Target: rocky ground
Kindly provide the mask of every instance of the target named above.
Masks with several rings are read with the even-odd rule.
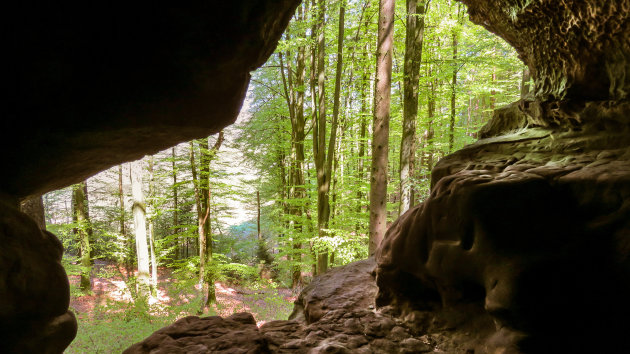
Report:
[[[456,319],[438,311],[414,311],[404,314],[395,313],[391,307],[375,310],[374,301],[377,290],[374,277],[375,262],[372,258],[337,268],[314,280],[298,297],[290,320],[271,321],[259,327],[250,313],[238,313],[228,317],[186,317],[156,332],[145,340],[130,347],[125,353],[337,353],[412,353],[435,352],[462,353],[474,352],[477,345],[476,339],[466,332],[465,326],[454,329]]]

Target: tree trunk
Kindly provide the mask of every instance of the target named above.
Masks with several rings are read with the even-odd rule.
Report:
[[[89,236],[91,227],[89,215],[89,209],[86,190],[87,190],[87,182],[85,181],[73,185],[73,201],[74,219],[76,222],[76,227],[78,239],[80,255],[81,270],[80,287],[83,292],[87,292],[91,291],[90,272],[91,274],[92,261],[90,256],[91,252],[90,238]]]
[[[175,238],[173,245],[174,247],[174,258],[179,260],[180,256],[180,251],[179,234],[180,230],[179,225],[179,212],[177,179],[176,156],[176,149],[174,146],[172,149],[172,173],[173,183],[172,187],[173,191],[173,222]]]
[[[395,0],[380,0],[378,30],[378,44],[376,66],[376,83],[374,100],[375,104],[373,127],[371,184],[370,189],[369,255],[373,255],[381,242],[386,230],[387,216],[386,212],[387,200],[387,179],[389,124],[390,113],[393,33]]]
[[[418,90],[424,31],[425,0],[407,0],[406,40],[404,66],[404,91],[403,114],[403,130],[400,154],[400,200],[399,215],[403,214],[414,205],[414,194],[413,185],[415,166],[415,156],[416,124],[418,108]]]
[[[149,253],[147,243],[146,220],[146,208],[144,195],[142,187],[142,177],[143,173],[141,159],[131,163],[130,169],[132,194],[133,202],[132,208],[134,219],[134,223],[138,269],[138,274],[137,278],[138,286],[138,296],[142,301],[146,301],[150,294],[149,275]]]
[[[525,67],[522,72],[521,90],[521,94],[520,96],[522,100],[529,92],[530,90],[530,81],[531,77],[530,75],[529,68]]]
[[[133,259],[135,255],[133,243],[131,236],[127,234],[126,225],[126,221],[125,198],[123,186],[123,166],[122,164],[118,166],[118,192],[120,211],[120,223],[119,228],[121,237],[125,240],[126,245],[125,254],[125,268],[128,279],[130,276],[132,271]]]
[[[318,194],[318,235],[320,238],[326,236],[327,225],[330,213],[329,196],[330,177],[326,168],[326,109],[325,76],[325,1],[319,0],[318,5],[317,38],[317,86],[318,90],[317,99],[318,118],[316,127],[313,128],[313,134],[316,134],[317,150],[314,155],[317,174]],[[328,251],[320,250],[317,257],[317,269],[318,274],[322,274],[326,272],[328,265]]]
[[[199,282],[203,291],[206,295],[202,306],[205,307],[216,301],[216,297],[214,283],[215,278],[213,273],[212,264],[212,241],[210,219],[210,207],[211,191],[209,185],[210,163],[216,154],[224,139],[224,134],[222,130],[218,135],[217,139],[212,149],[208,149],[208,139],[199,139],[200,153],[200,173],[197,177],[194,158],[194,150],[191,141],[191,169],[195,186],[195,197],[197,209],[198,221],[199,249],[200,268],[199,269]]]
[[[448,149],[449,153],[453,151],[454,143],[455,128],[456,106],[457,79],[458,68],[457,65],[457,59],[458,43],[457,34],[455,30],[453,30],[452,37],[452,59],[453,61],[452,68],[451,96],[450,103],[450,111],[449,134],[449,145]]]
[[[149,201],[148,205],[149,223],[149,240],[150,250],[151,272],[151,285],[152,293],[155,297],[157,294],[158,279],[157,274],[157,266],[158,268],[155,252],[154,220],[155,216],[155,193],[154,168],[154,163],[153,156],[149,156],[149,171],[150,175],[149,182]]]

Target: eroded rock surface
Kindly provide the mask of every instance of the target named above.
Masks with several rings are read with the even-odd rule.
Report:
[[[525,63],[529,66],[535,83],[535,94],[542,102],[558,100],[618,100],[627,99],[630,92],[630,0],[580,0],[558,1],[536,0],[460,0],[469,7],[470,16],[472,21],[483,26],[502,37],[516,49]]]
[[[0,200],[0,242],[1,246],[0,259],[0,330],[0,352],[11,353],[61,353],[75,337],[77,329],[76,320],[72,312],[68,311],[69,301],[69,283],[64,269],[61,264],[62,246],[60,242],[52,233],[41,230],[35,221],[18,211],[16,207]]]
[[[146,353],[249,353],[268,353],[266,341],[258,330],[256,323],[252,315],[248,313],[237,313],[226,318],[218,316],[204,317],[191,316],[183,318],[170,325],[155,332],[142,342],[134,345],[124,351],[125,354]]]
[[[203,352],[208,348],[225,348],[214,342],[224,343],[224,339],[245,334],[256,340],[236,340],[232,348],[233,352],[288,353],[418,353],[431,352],[466,353],[480,346],[484,337],[473,331],[478,328],[489,328],[493,319],[478,312],[472,321],[451,310],[441,310],[439,301],[434,301],[426,309],[408,312],[401,316],[392,306],[375,309],[374,300],[377,289],[374,276],[375,262],[372,258],[333,269],[320,277],[316,277],[308,287],[304,289],[296,301],[291,320],[280,320],[269,322],[256,329],[250,314],[239,314],[223,319],[216,317],[202,318],[188,317],[158,331],[143,341],[129,348],[126,353],[158,353]],[[233,316],[251,319],[238,324],[230,322]],[[260,335],[265,339],[262,343],[259,339]]]
[[[624,319],[630,315],[630,205],[630,104],[590,105],[575,115],[584,123],[579,130],[528,129],[484,139],[441,160],[433,171],[433,189],[427,200],[401,217],[389,230],[378,254],[378,306],[391,305],[403,313],[425,307],[427,302],[439,298],[443,308],[455,309],[465,303],[477,304],[479,314],[486,312],[496,322],[487,331],[489,340],[523,351],[620,350],[629,346],[623,335],[629,328]],[[607,338],[603,341],[575,340],[577,338]]]
[[[624,319],[630,315],[630,200],[630,105],[628,101],[630,64],[630,1],[461,0],[468,5],[471,19],[501,36],[514,46],[530,69],[536,86],[533,96],[496,111],[491,122],[479,132],[482,140],[442,159],[432,171],[432,192],[427,200],[401,217],[390,229],[377,255],[377,306],[390,306],[401,315],[440,304],[437,311],[446,311],[465,319],[454,328],[466,327],[480,319],[473,332],[480,334],[478,351],[501,350],[524,352],[630,352],[630,346],[624,335],[630,328]]]

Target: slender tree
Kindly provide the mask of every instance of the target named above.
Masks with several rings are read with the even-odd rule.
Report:
[[[530,74],[529,69],[528,67],[525,67],[522,72],[522,76],[521,85],[520,95],[521,99],[525,98],[525,97],[530,91],[530,82],[531,78]]]
[[[173,206],[173,233],[176,235],[173,243],[174,249],[174,258],[179,260],[180,254],[180,248],[179,235],[180,231],[179,222],[179,215],[178,186],[176,162],[176,147],[171,148],[172,168],[172,174]]]
[[[80,288],[85,292],[91,291],[90,273],[91,273],[92,260],[90,256],[91,252],[90,238],[91,228],[91,224],[89,215],[89,211],[87,189],[87,181],[84,181],[72,186],[72,201],[74,214],[73,218],[76,222],[75,229],[78,237],[80,256],[81,269]]]
[[[149,253],[147,243],[146,218],[146,207],[144,194],[142,186],[142,179],[143,175],[142,160],[138,160],[130,163],[130,174],[133,203],[132,208],[134,219],[134,223],[138,272],[137,280],[138,282],[138,296],[141,301],[146,301],[150,294],[150,286]]]
[[[456,104],[457,96],[457,77],[459,69],[458,58],[458,25],[452,28],[452,69],[451,86],[450,109],[449,134],[449,140],[448,151],[449,153],[453,151],[454,144],[455,130]],[[460,7],[458,4],[458,9],[456,14],[456,23],[459,24],[460,12]]]
[[[376,83],[375,87],[372,150],[372,161],[370,193],[370,215],[369,254],[374,253],[382,240],[386,230],[387,216],[387,180],[389,127],[391,92],[392,56],[395,0],[380,0],[379,7],[378,38],[377,46]]]
[[[212,267],[212,254],[213,256],[210,216],[210,211],[211,191],[209,183],[210,171],[210,163],[223,143],[224,139],[224,134],[222,130],[218,135],[217,139],[212,149],[208,148],[208,139],[199,139],[200,153],[200,172],[198,176],[195,170],[194,154],[194,150],[191,145],[191,167],[193,174],[193,179],[196,180],[195,187],[195,196],[197,208],[198,218],[199,252],[200,265],[199,270],[199,281],[203,291],[205,299],[202,306],[204,307],[216,301],[215,287],[214,283],[215,279]]]
[[[424,35],[424,17],[428,0],[407,0],[406,38],[405,45],[404,72],[403,130],[400,154],[400,203],[399,214],[401,215],[414,205],[414,194],[413,185],[415,167],[416,135],[416,122],[418,114],[418,104],[420,69],[420,65],[422,58],[422,50]]]
[[[149,170],[149,203],[147,203],[148,219],[148,229],[151,270],[151,287],[153,295],[157,295],[158,278],[157,273],[157,266],[158,268],[155,251],[154,221],[156,217],[155,194],[156,194],[155,187],[154,162],[153,154],[151,155],[148,162]]]

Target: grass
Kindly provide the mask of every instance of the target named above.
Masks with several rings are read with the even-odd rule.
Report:
[[[135,343],[141,341],[157,330],[172,323],[178,319],[190,315],[195,315],[200,306],[199,300],[186,282],[179,282],[175,281],[164,285],[167,294],[171,295],[169,302],[152,305],[140,305],[133,303],[108,299],[100,304],[96,304],[88,311],[77,314],[79,328],[76,338],[64,353],[119,353]],[[259,324],[278,319],[287,319],[293,308],[292,299],[287,297],[288,291],[267,286],[241,287],[237,290],[217,284],[217,289],[225,289],[217,294],[217,304],[205,312],[202,316],[210,316],[218,314],[222,316],[228,316],[232,313],[243,311],[251,312]]]

